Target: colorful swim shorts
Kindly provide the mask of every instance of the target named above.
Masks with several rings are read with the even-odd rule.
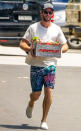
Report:
[[[33,92],[40,91],[42,90],[43,84],[45,88],[49,87],[53,89],[55,84],[55,71],[56,67],[52,65],[50,66],[45,67],[31,66],[30,75],[31,87]]]

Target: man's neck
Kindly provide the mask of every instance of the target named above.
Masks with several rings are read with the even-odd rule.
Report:
[[[46,28],[50,27],[52,23],[50,22],[52,21],[44,22],[46,21],[42,21],[40,22],[42,26]]]

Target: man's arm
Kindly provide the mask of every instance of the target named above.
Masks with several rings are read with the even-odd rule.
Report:
[[[28,43],[29,43],[27,40],[23,39],[20,41],[20,48],[24,50],[26,53],[30,52],[33,57],[35,57],[34,50],[31,45],[30,47]]]
[[[67,43],[66,42],[63,46],[62,44],[62,53],[65,53],[69,48]]]
[[[29,43],[27,40],[23,39],[20,41],[20,48],[24,50],[26,52],[27,52],[31,51],[31,47],[27,44]]]

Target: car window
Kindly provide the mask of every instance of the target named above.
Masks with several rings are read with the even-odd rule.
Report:
[[[61,2],[65,3],[69,1],[67,0],[51,0],[54,2]]]

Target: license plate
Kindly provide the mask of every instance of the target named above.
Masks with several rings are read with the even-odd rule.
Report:
[[[32,20],[32,16],[18,16],[18,20],[30,20],[31,21]]]

